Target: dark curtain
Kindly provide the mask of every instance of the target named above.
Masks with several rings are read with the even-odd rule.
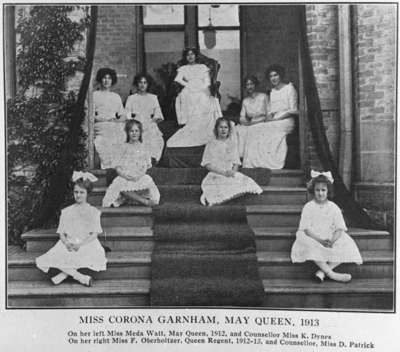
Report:
[[[368,215],[354,199],[344,183],[332,156],[326,134],[323,122],[323,118],[310,55],[307,36],[306,11],[305,6],[300,6],[299,9],[301,34],[300,41],[300,50],[302,57],[302,66],[303,82],[306,99],[307,111],[307,117],[318,156],[322,164],[324,171],[331,171],[334,178],[334,183],[335,195],[334,200],[343,210],[345,215],[350,222],[352,226],[356,226],[370,228],[376,228],[378,227],[371,219]]]
[[[84,74],[76,103],[71,115],[72,117],[68,139],[66,142],[66,147],[62,150],[59,163],[56,171],[51,178],[49,182],[49,189],[45,204],[42,207],[34,227],[41,226],[53,217],[64,201],[68,190],[68,185],[73,171],[72,167],[74,155],[74,151],[77,149],[80,142],[81,128],[85,115],[85,102],[90,82],[95,50],[97,19],[98,10],[97,6],[90,6],[90,24],[88,30],[86,50],[86,61],[84,70]]]

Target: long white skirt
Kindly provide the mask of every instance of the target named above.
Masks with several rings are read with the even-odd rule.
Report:
[[[286,135],[292,132],[295,124],[293,118],[289,118],[282,120],[260,123],[250,126],[237,126],[239,145],[239,152],[241,157],[243,157],[243,168],[254,168],[259,167],[271,169],[281,169],[284,167],[287,151]]]
[[[94,125],[95,133],[95,137],[94,142],[97,153],[98,152],[101,164],[102,169],[112,168],[115,157],[119,153],[121,144],[126,143],[126,134],[124,130],[125,123],[121,122],[117,122],[112,121],[108,122],[96,122]]]
[[[110,207],[112,204],[114,207],[118,207],[124,202],[121,196],[121,192],[126,191],[126,192],[133,191],[147,191],[146,196],[157,204],[158,204],[160,199],[160,195],[159,191],[152,178],[148,175],[144,175],[137,181],[130,181],[123,178],[119,176],[115,178],[111,184],[106,191],[105,195],[102,202],[102,207]]]
[[[189,92],[186,88],[177,96],[176,107],[178,118],[178,123],[186,125],[177,131],[174,135],[169,138],[167,142],[167,147],[188,147],[199,146],[207,144],[213,136],[213,132],[215,125],[216,119],[222,116],[222,114],[218,99],[203,92]]]
[[[325,247],[317,241],[305,234],[304,231],[297,231],[296,235],[296,239],[292,247],[291,254],[292,262],[303,262],[308,260],[340,263],[349,262],[353,262],[358,264],[362,264],[362,257],[354,241],[347,233],[343,232],[339,239],[334,243],[332,248]]]
[[[203,180],[201,184],[202,193],[201,200],[202,204],[208,203],[209,205],[213,205],[222,203],[248,193],[253,194],[260,194],[263,192],[260,186],[251,178],[237,171],[234,177],[227,177],[210,171]]]
[[[164,142],[161,131],[159,129],[156,123],[152,122],[143,126],[143,137],[142,135],[143,140],[144,148],[149,151],[151,157],[156,159],[158,162],[161,157],[164,146]]]
[[[88,268],[94,271],[102,271],[106,270],[106,259],[104,250],[97,238],[83,246],[77,251],[68,251],[64,244],[59,240],[54,247],[44,254],[36,259],[36,264],[39,269],[45,272],[48,272],[49,268],[55,268],[59,269],[66,268],[71,269]]]

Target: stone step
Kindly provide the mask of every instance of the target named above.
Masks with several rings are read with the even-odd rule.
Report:
[[[290,226],[294,227],[298,225],[300,217],[301,212],[303,205],[247,205],[246,208],[248,224],[253,228],[258,227],[271,227]]]
[[[134,278],[132,279],[150,279],[151,273],[151,251],[146,251],[142,252],[112,251],[107,254],[107,270],[93,275],[96,280],[122,279]],[[290,252],[274,251],[259,251],[257,253],[260,276],[263,278],[312,278],[317,268],[313,263],[302,263],[292,264],[290,257]],[[393,251],[362,251],[364,263],[360,266],[353,264],[344,264],[339,267],[339,272],[350,272],[354,278],[362,278],[393,277]],[[8,280],[13,281],[19,281],[21,280],[32,281],[48,280],[49,278],[41,271],[36,268],[35,263],[35,258],[39,256],[43,252],[26,252],[14,249],[12,254],[9,253],[8,264]]]
[[[99,239],[104,246],[108,247],[113,251],[151,251],[154,245],[153,240],[153,232],[150,226],[143,227],[127,226],[116,226],[114,227],[103,227],[104,232],[99,237]],[[59,236],[55,231],[57,229],[40,229],[30,231],[22,235],[22,239],[26,242],[26,251],[44,252],[52,247],[59,240]]]
[[[300,263],[292,264],[290,257],[290,252],[270,251],[257,252],[259,272],[262,279],[277,279],[281,278],[292,279],[313,279],[313,275],[318,269],[316,265],[311,262]],[[345,263],[340,265],[337,269],[338,272],[346,272],[351,274],[354,279],[367,278],[392,278],[394,271],[394,260],[392,251],[387,250],[385,251],[362,251],[363,264],[359,265],[351,263]]]
[[[65,282],[57,286],[53,285],[50,281],[17,281],[9,282],[8,289],[8,303],[9,307],[27,307],[31,308],[36,307],[77,307],[81,308],[88,307],[124,307],[149,306],[149,296],[150,280],[144,280],[129,279],[125,280],[117,279],[115,280],[103,280],[95,281],[92,287],[87,287],[75,282]]]
[[[114,251],[151,251],[154,245],[153,240],[153,230],[149,227],[118,227],[103,227],[104,233],[98,237],[102,243]],[[295,238],[296,227],[254,227],[253,230],[256,236],[257,251],[290,251],[292,245]],[[392,238],[388,232],[354,228],[350,228],[348,232],[351,237],[355,240],[360,250],[391,250],[393,247]],[[49,249],[55,244],[59,237],[55,229],[40,229],[27,232],[21,236],[25,242],[27,252],[34,251],[39,252],[43,252]],[[216,232],[219,224],[215,224]],[[195,226],[202,226],[202,224],[194,225]]]
[[[253,230],[256,236],[257,250],[260,251],[290,251],[290,250],[295,239],[297,228],[295,227],[254,227]],[[381,231],[356,228],[350,228],[348,233],[355,241],[360,250],[393,250],[393,239],[387,231]]]
[[[323,284],[304,279],[284,279],[267,279],[263,280],[265,292],[265,297],[263,306],[269,308],[282,308],[338,310],[348,310],[353,311],[357,310],[364,311],[393,311],[394,305],[394,288],[393,279],[385,278],[367,279],[355,279],[350,282],[345,284],[326,280]]]
[[[101,221],[102,227],[120,226],[122,227],[126,226],[147,227],[153,225],[152,210],[150,207],[140,206],[124,206],[117,208],[109,208],[97,207],[102,213],[101,217]]]
[[[393,280],[385,278],[377,279],[355,279],[346,284],[329,281],[320,284],[304,279],[299,280],[289,279],[275,279],[263,280],[265,294],[264,307],[273,308],[301,308],[333,310],[341,309],[345,310],[380,311],[393,311]],[[13,281],[8,284],[8,306],[22,308],[45,307],[77,307],[81,308],[90,307],[126,307],[149,306],[149,295],[150,281],[129,279],[125,280],[124,279],[95,281],[92,287],[86,287],[74,282],[70,282],[55,286],[48,282]]]
[[[95,280],[128,279],[150,279],[151,275],[151,251],[139,252],[113,251],[106,254],[107,258],[107,271],[96,272],[92,275]],[[20,251],[19,253],[15,253],[9,257],[8,264],[8,281],[36,281],[49,280],[48,276],[40,270],[36,268],[35,262],[35,258],[39,256],[43,252],[26,252]]]
[[[297,226],[300,218],[301,211],[303,206],[302,204],[294,205],[266,205],[245,205],[249,225],[253,227],[280,226]],[[138,206],[123,206],[118,208],[110,208],[96,207],[102,212],[101,221],[103,227],[120,226],[135,226],[140,227],[153,225],[152,210],[150,207]]]
[[[159,168],[155,167],[148,171],[154,181],[158,186],[165,185],[189,184],[200,185],[207,172],[204,168],[181,169],[175,168]],[[268,185],[273,186],[300,187],[304,187],[305,183],[304,174],[302,170],[291,170],[271,170],[271,177]],[[97,169],[90,171],[97,176],[99,180],[96,182],[95,186],[106,186],[106,170]]]
[[[259,195],[245,195],[228,203],[231,204],[243,204],[247,205],[258,204],[278,204],[282,205],[287,204],[304,204],[307,200],[307,195],[306,188],[302,187],[290,187],[268,186],[262,186],[263,194]],[[201,189],[200,185],[162,185],[158,187],[161,195],[161,204],[166,200],[170,202],[182,202],[187,201],[200,203]],[[95,187],[88,197],[88,202],[93,205],[100,206],[106,190],[106,187]]]

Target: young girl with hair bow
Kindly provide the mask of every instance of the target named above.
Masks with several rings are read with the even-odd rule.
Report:
[[[87,197],[93,187],[93,182],[98,181],[95,176],[87,172],[80,172],[74,171],[72,178],[74,185],[73,191],[75,202],[74,204],[62,210],[57,232],[61,239],[46,253],[36,259],[36,264],[39,269],[47,273],[50,268],[56,268],[61,272],[50,279],[55,285],[60,283],[70,276],[82,284],[87,286],[91,286],[93,277],[79,273],[78,269],[88,268],[94,271],[102,271],[106,270],[106,259],[104,250],[97,237],[102,231],[100,220],[101,211],[87,203]]]
[[[353,239],[346,233],[347,229],[341,210],[336,204],[328,199],[332,194],[334,181],[331,172],[318,172],[311,170],[311,179],[308,184],[308,190],[313,196],[313,200],[306,203],[302,211],[301,218],[295,241],[292,248],[291,257],[293,262],[303,262],[307,260],[312,260],[320,268],[315,274],[316,279],[320,282],[324,281],[326,276],[334,281],[347,282],[351,280],[351,275],[348,273],[339,273],[333,270],[343,262],[353,262],[359,264],[363,262],[359,251]]]

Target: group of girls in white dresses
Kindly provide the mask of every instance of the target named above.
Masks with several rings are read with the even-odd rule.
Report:
[[[242,167],[261,167],[280,170],[284,165],[287,150],[286,137],[294,128],[294,118],[297,114],[297,94],[292,84],[283,84],[284,70],[277,64],[268,68],[267,76],[273,87],[269,97],[263,93],[256,92],[257,78],[251,75],[244,80],[248,96],[244,99],[240,116],[240,125],[235,127],[231,121],[222,117],[218,100],[210,94],[210,80],[208,68],[196,62],[198,52],[194,49],[189,49],[184,52],[185,65],[179,67],[176,79],[183,87],[176,101],[178,123],[185,126],[178,130],[167,142],[168,147],[178,147],[206,145],[201,163],[209,172],[201,183],[201,204],[210,206],[217,205],[246,194],[262,194],[262,189],[255,181],[239,172],[242,157]],[[100,158],[102,168],[114,168],[118,175],[109,186],[102,201],[102,207],[118,207],[123,204],[130,203],[152,206],[159,204],[161,194],[153,180],[146,172],[152,165],[152,159],[159,160],[164,146],[162,135],[156,124],[164,119],[157,97],[147,92],[151,79],[145,74],[138,74],[133,82],[138,92],[129,96],[124,109],[120,96],[110,90],[117,80],[115,71],[108,69],[99,69],[96,78],[102,88],[94,93],[95,129],[95,146]],[[351,274],[333,271],[342,262],[354,262],[361,265],[362,259],[355,243],[346,233],[347,229],[341,212],[336,204],[327,199],[332,191],[333,180],[330,173],[319,173],[312,171],[309,191],[315,198],[304,206],[291,254],[292,262],[314,261],[319,269],[314,275],[321,283],[327,277],[333,280],[344,282],[351,281]],[[100,211],[87,203],[87,196],[97,178],[89,173],[73,172],[75,203],[62,211],[57,232],[61,239],[45,254],[36,259],[37,267],[46,272],[51,268],[57,268],[60,272],[51,279],[54,284],[59,284],[70,276],[82,284],[90,287],[92,278],[77,271],[84,267],[97,271],[106,270],[106,259],[104,251],[97,237],[102,231],[100,223]]]
[[[349,282],[352,278],[350,273],[341,273],[334,270],[342,263],[352,262],[358,264],[362,264],[362,257],[353,239],[346,233],[347,229],[342,213],[338,206],[327,198],[332,194],[333,180],[330,172],[312,172],[308,188],[314,199],[306,203],[302,211],[299,225],[291,252],[291,258],[294,263],[313,261],[319,269],[315,273],[315,279],[322,283],[326,278],[340,282]],[[91,276],[83,274],[78,269],[90,268],[93,272],[106,270],[106,259],[104,250],[97,237],[102,231],[100,220],[100,211],[87,203],[87,197],[97,179],[92,174],[85,172],[74,172],[73,176],[75,204],[62,210],[57,232],[60,239],[53,248],[36,259],[37,268],[47,273],[51,267],[61,271],[50,279],[55,284],[60,284],[69,276],[85,286],[91,286],[93,281]],[[228,120],[221,118],[216,121],[215,132],[215,139],[207,145],[201,164],[209,170],[201,185],[202,191],[201,202],[210,206],[232,199],[246,193],[260,194],[262,190],[252,179],[240,173],[238,167],[240,163],[236,144],[231,132],[231,125]],[[141,124],[137,121],[127,121],[127,129],[128,139],[124,153],[117,171],[119,175],[108,189],[103,201],[103,206],[114,204],[118,207],[122,202],[122,190],[133,191],[131,195],[125,197],[147,205],[153,205],[158,203],[160,195],[151,177],[145,174],[147,168],[150,164],[149,156],[143,148],[140,141],[141,133]],[[138,168],[132,168],[126,160],[132,160]],[[145,195],[135,191],[147,191]]]
[[[260,167],[272,169],[281,169],[284,167],[287,151],[286,136],[294,130],[295,124],[295,119],[298,114],[298,104],[297,93],[292,83],[283,83],[284,69],[278,65],[272,65],[267,70],[266,75],[272,86],[269,96],[267,94],[255,91],[259,80],[254,76],[247,76],[244,81],[247,93],[247,97],[243,101],[240,116],[240,124],[236,128],[238,133],[239,143],[239,150],[240,156],[243,160],[243,167],[249,168],[256,167]]]
[[[93,93],[94,129],[95,133],[94,142],[96,150],[99,156],[102,169],[114,168],[115,159],[120,152],[119,150],[126,139],[125,134],[125,121],[134,119],[141,122],[142,126],[145,149],[149,152],[151,158],[156,162],[160,159],[164,145],[162,134],[157,125],[161,121],[164,119],[157,96],[147,92],[152,79],[146,74],[139,74],[134,77],[134,85],[138,91],[134,94],[129,96],[127,100],[124,109],[120,95],[111,91],[111,87],[116,83],[117,77],[114,70],[107,68],[102,68],[97,73],[96,79],[101,88]]]

